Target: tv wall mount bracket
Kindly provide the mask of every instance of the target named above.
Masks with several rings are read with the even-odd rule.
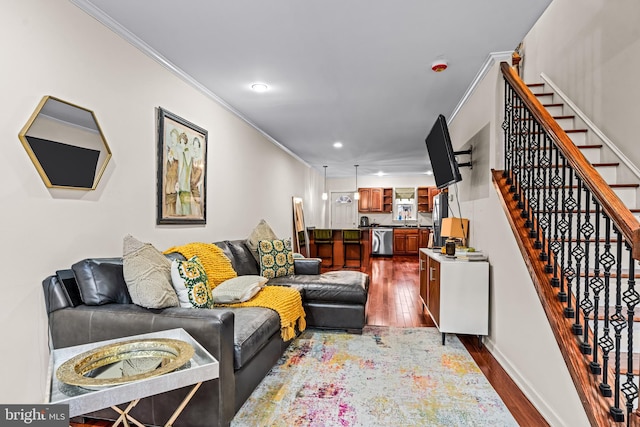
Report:
[[[467,162],[461,163],[456,161],[458,165],[458,167],[468,167],[472,170],[472,146],[467,150],[459,151],[455,151],[454,154],[455,156],[462,155],[469,155],[469,161]]]

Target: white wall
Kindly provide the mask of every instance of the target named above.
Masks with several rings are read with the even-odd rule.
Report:
[[[589,424],[539,300],[496,193],[489,176],[482,181],[465,182],[463,170],[463,182],[467,186],[459,190],[481,195],[469,201],[462,202],[462,210],[469,213],[471,238],[475,247],[488,253],[491,266],[490,275],[490,331],[486,344],[492,353],[550,424],[554,426],[584,426]],[[503,83],[497,62],[450,125],[450,132],[454,149],[458,150],[470,140],[483,144],[490,143],[487,168],[502,169],[502,144],[501,113],[503,106],[502,91]],[[489,135],[489,141],[478,141],[478,135]],[[492,186],[488,192],[477,191],[478,187]]]
[[[3,58],[0,85],[2,96],[0,127],[4,164],[0,171],[2,245],[0,255],[5,262],[0,303],[0,341],[2,345],[0,377],[6,386],[0,389],[0,403],[39,403],[43,401],[48,359],[48,333],[41,282],[47,276],[84,258],[122,255],[122,238],[129,233],[162,249],[185,242],[245,238],[261,218],[265,218],[279,236],[292,236],[292,195],[303,197],[309,221],[314,222],[314,200],[319,200],[321,175],[287,154],[250,126],[161,66],[65,0],[3,1],[0,28]],[[44,95],[52,95],[94,111],[113,153],[113,157],[97,189],[89,191],[47,189],[18,139],[18,133]],[[156,143],[155,110],[158,105],[208,130],[207,226],[156,226]]]
[[[613,3],[606,0],[554,0],[524,40],[524,77],[527,83],[541,82],[540,73],[544,72],[604,133],[635,165],[640,165],[640,151],[637,147],[638,100],[640,96],[640,86],[637,82],[637,71],[640,67],[640,32],[637,27],[640,14],[640,3],[636,0],[621,0]]]

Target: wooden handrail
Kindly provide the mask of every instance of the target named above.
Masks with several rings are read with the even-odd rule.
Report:
[[[569,164],[580,177],[593,196],[599,201],[605,213],[610,217],[632,248],[633,259],[640,260],[640,223],[629,209],[584,156],[536,97],[522,81],[508,63],[502,62],[500,66],[505,79],[520,98],[526,107],[562,153]]]

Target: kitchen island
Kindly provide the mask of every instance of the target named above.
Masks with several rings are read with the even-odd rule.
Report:
[[[330,263],[324,259],[332,255],[333,260],[332,267],[340,267],[345,266],[345,255],[347,259],[346,267],[358,268],[358,250],[357,245],[343,245],[343,229],[332,229],[332,235],[333,241],[332,254],[327,253],[330,249],[328,245],[321,245],[318,250],[315,245],[313,233],[313,228],[309,228],[308,231],[310,246],[310,257],[314,257],[323,258],[323,266],[327,267]],[[361,255],[360,253],[361,266],[365,268],[369,265],[371,253],[371,227],[360,227],[361,233]]]

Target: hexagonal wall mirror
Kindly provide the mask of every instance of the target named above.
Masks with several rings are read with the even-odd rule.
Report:
[[[111,152],[93,112],[89,110],[51,96],[45,96],[19,134],[20,139],[46,186],[50,188],[69,188],[89,190],[95,189],[111,157]]]

